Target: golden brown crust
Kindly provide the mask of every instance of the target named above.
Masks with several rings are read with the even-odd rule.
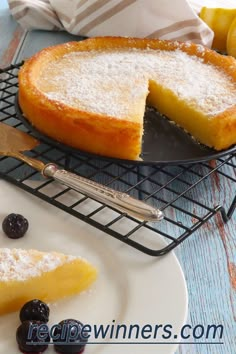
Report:
[[[50,99],[42,92],[37,87],[36,80],[42,69],[50,62],[70,52],[80,51],[101,50],[110,50],[120,48],[124,49],[128,48],[172,50],[180,49],[188,54],[200,57],[205,63],[209,63],[221,68],[227,74],[236,82],[236,67],[235,60],[230,57],[224,57],[206,48],[193,44],[150,39],[142,39],[115,37],[100,37],[77,42],[72,42],[49,47],[44,49],[25,62],[19,73],[19,103],[22,110],[27,118],[38,130],[58,141],[82,150],[102,155],[128,159],[137,159],[141,151],[142,126],[136,121],[130,121],[83,111],[60,102]],[[227,140],[218,136],[217,144],[212,144],[216,149],[220,150],[228,147],[236,142],[236,106],[227,111],[215,116],[212,125],[214,128],[214,135],[221,134],[233,129],[234,135]],[[221,126],[221,132],[217,127]]]

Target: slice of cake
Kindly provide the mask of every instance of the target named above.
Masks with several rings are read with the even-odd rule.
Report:
[[[146,101],[192,135],[201,143],[220,151],[236,143],[236,59],[218,54],[202,46],[194,44],[145,39],[119,38],[104,37],[89,39],[84,41],[67,43],[44,49],[26,62],[21,69],[19,75],[19,102],[22,110],[29,121],[41,132],[61,142],[79,149],[101,155],[129,159],[138,159],[141,152],[143,129],[143,119]]]
[[[20,309],[24,303],[35,298],[39,299],[46,302],[50,302],[67,296],[76,294],[88,288],[96,278],[97,273],[96,269],[85,260],[81,258],[60,253],[54,252],[42,252],[35,250],[12,249],[2,248],[0,252],[0,314],[16,311]]]

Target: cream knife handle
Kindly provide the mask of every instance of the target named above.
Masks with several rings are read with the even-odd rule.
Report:
[[[42,172],[44,176],[51,177],[55,180],[65,185],[90,197],[100,202],[110,206],[122,212],[142,220],[155,222],[163,219],[163,213],[159,210],[143,202],[128,195],[128,194],[117,191],[85,178],[62,169],[58,169],[56,165],[52,163],[48,163],[44,168]]]

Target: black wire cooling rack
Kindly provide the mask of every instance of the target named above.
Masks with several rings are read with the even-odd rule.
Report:
[[[228,221],[232,216],[236,206],[236,166],[235,153],[213,161],[194,164],[171,166],[162,166],[154,165],[146,166],[134,165],[97,159],[72,152],[72,153],[50,144],[42,139],[41,144],[29,152],[30,156],[38,158],[45,162],[53,162],[60,166],[78,174],[109,186],[115,189],[126,192],[135,197],[144,200],[148,203],[159,207],[165,214],[164,221],[156,223],[142,222],[112,209],[64,186],[58,185],[54,181],[49,179],[45,180],[40,174],[24,164],[12,158],[6,157],[0,157],[0,176],[4,179],[34,195],[99,229],[127,244],[147,254],[154,256],[161,256],[172,250],[192,234],[217,213],[221,213],[224,222]],[[15,98],[18,88],[17,74],[21,64],[16,64],[0,71],[0,121],[30,133],[17,117],[15,110]],[[225,194],[230,191],[231,201],[225,206]],[[217,199],[217,205],[207,205],[207,201],[214,200],[213,204]],[[217,185],[217,193],[215,190],[214,185]]]

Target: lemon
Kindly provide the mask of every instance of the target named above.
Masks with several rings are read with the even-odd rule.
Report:
[[[236,16],[235,18],[231,24],[231,25],[228,32],[227,41],[227,50],[228,54],[236,58]]]
[[[230,26],[236,16],[236,9],[212,8],[203,7],[201,10],[200,14],[200,18],[212,29],[214,33],[213,48],[218,50],[221,51],[226,51],[227,47],[227,37]]]

